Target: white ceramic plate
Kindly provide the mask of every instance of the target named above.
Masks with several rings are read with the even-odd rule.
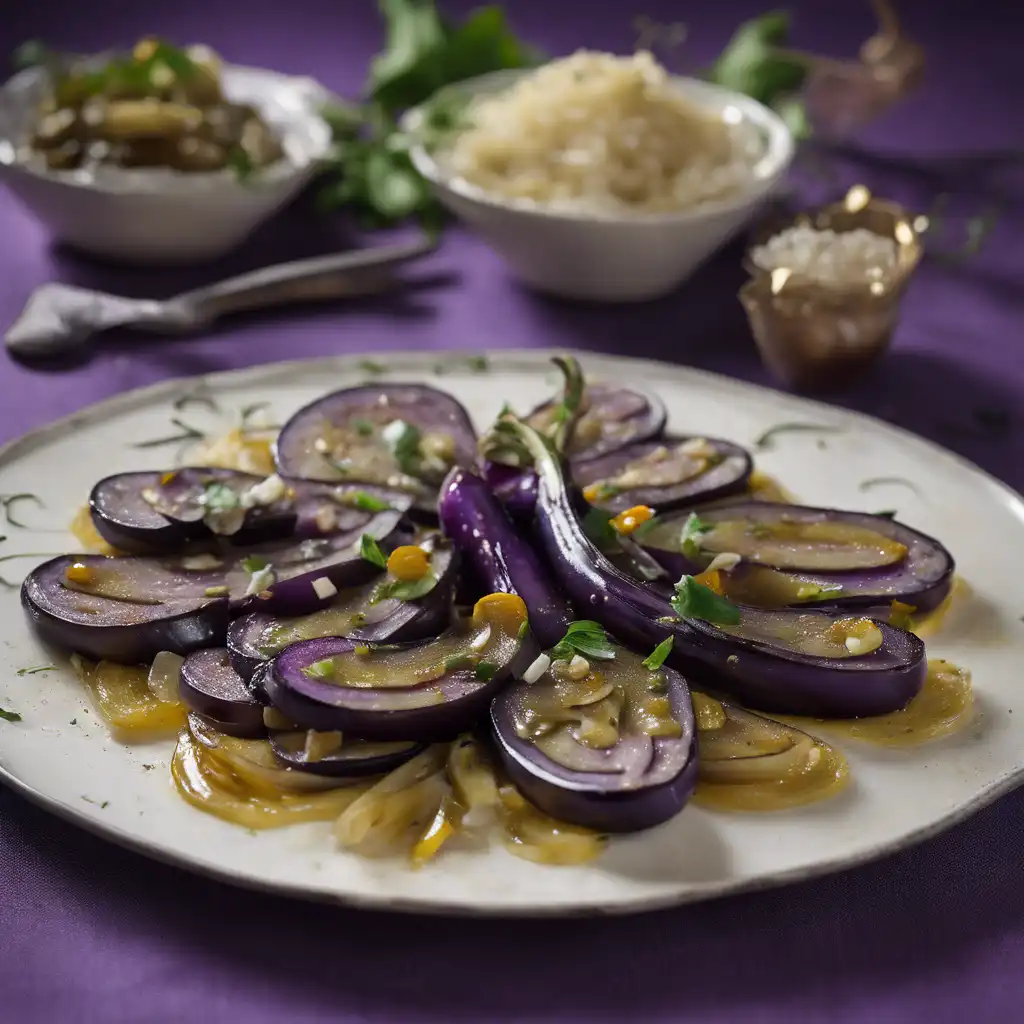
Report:
[[[326,824],[252,834],[193,809],[176,796],[168,775],[171,742],[128,748],[109,739],[69,669],[18,677],[16,670],[54,660],[29,633],[14,590],[0,593],[0,706],[22,713],[23,723],[0,723],[0,772],[7,782],[48,808],[119,843],[234,883],[363,906],[436,912],[506,914],[617,913],[675,904],[804,878],[852,865],[901,848],[954,823],[1018,783],[1024,768],[1024,701],[1019,697],[1024,605],[1018,574],[1024,562],[1024,500],[951,453],[875,420],[697,371],[651,362],[583,356],[588,373],[655,387],[671,409],[670,425],[684,432],[723,435],[746,445],[778,422],[803,421],[838,427],[835,434],[788,433],[757,461],[808,503],[866,510],[897,508],[902,520],[948,542],[974,594],[955,609],[929,651],[972,669],[978,701],[976,724],[958,735],[918,750],[895,751],[838,741],[852,765],[853,784],[839,799],[810,808],[768,815],[721,815],[690,806],[672,822],[645,834],[616,839],[596,862],[579,868],[543,867],[514,858],[496,844],[486,853],[451,851],[417,872],[398,861],[368,861],[334,851]],[[61,529],[98,479],[111,472],[169,465],[174,449],[138,450],[131,443],[168,434],[173,401],[202,382],[168,382],[116,397],[15,442],[0,453],[0,493],[37,492],[47,509],[18,508],[28,529],[7,528],[1,551],[59,552],[70,542]],[[389,355],[390,378],[437,383],[463,401],[479,425],[487,424],[506,399],[522,410],[548,396],[555,381],[543,352],[494,354],[488,373],[472,373],[464,358],[427,354]],[[229,415],[257,401],[270,400],[275,421],[328,390],[360,382],[366,375],[357,356],[260,367],[205,377],[207,390]],[[179,415],[208,427],[212,413],[191,405]],[[880,484],[862,492],[862,482],[881,477],[903,477],[915,485]],[[4,562],[0,572],[15,579],[18,562]]]

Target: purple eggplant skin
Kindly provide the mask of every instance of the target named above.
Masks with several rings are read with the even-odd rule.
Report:
[[[68,589],[62,583],[66,569],[76,563],[106,568],[112,560],[104,556],[70,555],[51,559],[32,571],[21,586],[21,602],[34,629],[43,640],[67,651],[76,652],[95,660],[108,660],[126,664],[148,663],[161,651],[171,651],[183,656],[197,649],[223,644],[231,615],[227,598],[209,598],[203,592],[210,574],[171,574],[156,581],[165,584],[163,599],[159,604],[117,601]],[[155,569],[147,559],[118,559],[141,573]],[[144,584],[144,590],[154,595],[157,591]]]
[[[97,482],[90,496],[90,514],[99,534],[119,551],[142,554],[162,554],[178,552],[187,545],[199,546],[219,541],[238,547],[299,537],[325,536],[345,527],[345,521],[358,518],[360,510],[341,505],[332,497],[361,492],[388,503],[394,511],[407,512],[412,503],[410,497],[400,490],[347,480],[334,486],[299,480],[284,480],[292,495],[272,504],[248,509],[243,526],[234,534],[218,537],[203,520],[201,507],[194,500],[208,482],[222,483],[240,495],[262,481],[262,477],[223,468],[188,467],[168,473],[157,471],[117,474]],[[163,500],[156,508],[142,496],[150,490]],[[328,515],[326,527],[322,515]]]
[[[532,519],[536,504],[537,482],[536,474],[532,469],[509,465],[489,460],[483,460],[480,469],[481,475],[511,518],[517,522],[528,522]]]
[[[888,601],[896,600],[911,605],[919,612],[933,611],[948,595],[953,585],[955,564],[949,551],[937,540],[887,517],[835,509],[756,502],[748,502],[699,511],[701,519],[709,523],[736,518],[769,524],[783,517],[810,522],[842,522],[872,530],[907,547],[907,556],[898,564],[878,568],[828,572],[784,570],[811,584],[842,585],[842,593],[824,593],[818,599],[799,602],[800,607],[874,609]],[[675,578],[684,573],[700,572],[703,566],[696,566],[680,552],[655,546],[652,533],[647,532],[637,541]],[[681,530],[685,516],[679,514],[678,521]],[[742,564],[733,573],[744,572]]]
[[[922,688],[927,671],[924,643],[914,634],[876,621],[884,639],[880,649],[862,656],[835,659],[798,653],[770,644],[738,637],[704,621],[678,618],[667,597],[633,579],[610,562],[585,535],[576,516],[558,463],[538,434],[520,422],[514,428],[535,458],[539,479],[536,527],[539,541],[557,577],[580,614],[596,620],[621,641],[634,650],[649,650],[671,636],[674,642],[667,663],[684,672],[690,680],[711,687],[744,705],[768,712],[830,718],[849,718],[889,713],[903,708]],[[845,617],[841,613],[800,610],[791,614],[822,616],[824,621]],[[744,617],[777,614],[746,607],[740,609]]]
[[[281,733],[273,730],[270,734],[270,742],[276,757],[287,766],[307,773],[338,778],[355,778],[385,774],[392,771],[424,750],[427,745],[410,741],[404,749],[387,753],[380,753],[368,756],[353,756],[352,751],[342,754],[329,754],[317,761],[307,761],[300,753],[286,747],[281,741]]]
[[[683,728],[681,738],[653,738],[651,761],[637,783],[625,785],[623,773],[596,773],[575,771],[553,761],[515,731],[514,707],[529,684],[519,682],[505,689],[492,701],[490,714],[492,733],[501,763],[514,784],[535,806],[559,820],[605,833],[627,833],[651,828],[678,815],[694,791],[698,772],[697,733],[689,688],[683,676],[672,669],[662,669],[674,715]]]
[[[367,385],[339,390],[319,399],[300,409],[285,423],[274,446],[275,461],[282,475],[317,480],[339,480],[341,475],[324,454],[317,452],[314,445],[325,423],[339,426],[363,419],[383,426],[386,417],[404,421],[424,432],[445,432],[451,437],[454,445],[454,465],[470,465],[475,461],[477,436],[467,412],[455,398],[446,392],[421,384],[388,383]],[[424,495],[417,495],[416,510],[432,515],[435,511],[436,488],[428,484]]]
[[[528,608],[530,629],[542,647],[554,646],[563,637],[574,616],[571,606],[558,591],[534,550],[507,518],[500,502],[482,478],[466,470],[453,469],[441,489],[438,512],[442,527],[476,577],[484,593],[507,593],[520,595]]]
[[[753,467],[752,457],[745,449],[729,441],[715,438],[702,438],[715,450],[720,460],[704,472],[676,485],[636,487],[611,495],[595,503],[613,514],[638,505],[646,505],[658,511],[665,511],[720,499],[743,491],[747,488]],[[631,463],[649,456],[660,448],[670,448],[698,438],[680,435],[631,444],[601,457],[571,460],[572,482],[581,489],[598,482],[613,478],[624,471]]]
[[[414,601],[386,600],[374,606],[372,618],[363,626],[341,633],[333,633],[364,643],[404,643],[439,635],[450,624],[453,593],[459,574],[460,558],[452,546],[443,546],[432,554],[432,566],[438,577],[437,585],[424,597]],[[261,650],[260,640],[269,628],[292,617],[277,616],[257,610],[235,619],[227,631],[227,646],[233,667],[243,679],[251,678],[257,667],[274,658]],[[365,583],[363,566],[354,566],[350,587]],[[339,587],[343,597],[348,587]]]
[[[585,405],[572,433],[565,453],[570,460],[586,460],[606,455],[627,445],[646,440],[660,435],[664,429],[667,417],[665,406],[657,396],[637,386],[617,386],[610,384],[595,383],[586,385],[584,396]],[[554,405],[562,401],[562,397],[558,396],[535,408],[526,418],[528,423],[539,426]],[[596,434],[587,428],[594,419],[600,420],[601,429]]]
[[[190,653],[182,664],[179,686],[182,701],[186,706],[220,731],[229,735],[246,738],[262,738],[266,732],[263,717],[263,706],[252,694],[241,677],[231,667],[227,650],[223,648],[207,648]]]
[[[150,660],[164,649],[184,656],[198,648],[224,645],[231,616],[255,607],[274,614],[304,614],[328,603],[313,589],[313,582],[323,576],[347,586],[369,581],[380,571],[358,554],[358,542],[364,531],[388,546],[392,538],[401,537],[402,512],[396,509],[369,515],[352,530],[329,538],[254,546],[253,552],[276,567],[279,579],[258,595],[244,595],[251,577],[242,564],[246,558],[238,550],[216,568],[193,570],[180,558],[110,557],[95,555],[65,555],[49,561],[29,573],[21,589],[22,602],[36,631],[48,642],[90,657],[130,664]],[[120,599],[85,593],[64,586],[66,569],[77,562],[95,570],[100,578],[114,575],[123,586]],[[225,585],[229,595],[218,596]]]
[[[444,700],[416,708],[389,708],[387,703],[406,691],[347,688],[307,676],[302,670],[318,661],[352,651],[358,644],[354,640],[334,637],[310,640],[293,644],[275,658],[263,678],[267,694],[274,707],[301,727],[323,731],[338,730],[356,737],[381,740],[413,740],[428,742],[448,740],[473,727],[486,716],[491,699],[524,667],[518,654],[487,682],[477,680],[472,669],[454,669],[431,685],[441,692]]]

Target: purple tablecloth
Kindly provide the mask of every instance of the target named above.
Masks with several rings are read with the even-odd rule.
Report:
[[[11,1022],[205,1022],[584,1021],[987,1021],[1020,1019],[1024,1002],[1024,890],[1019,871],[1024,795],[1011,795],[940,838],[870,866],[807,884],[638,918],[537,924],[399,918],[296,903],[228,888],[125,852],[53,818],[6,790],[0,790],[0,1015]],[[453,233],[432,265],[458,273],[457,284],[409,297],[401,306],[369,304],[233,323],[197,340],[150,343],[137,338],[112,339],[81,365],[45,373],[0,359],[0,442],[100,398],[159,379],[284,358],[387,349],[570,346],[661,358],[767,383],[737,304],[738,250],[726,252],[675,297],[639,309],[593,309],[539,299],[514,287],[490,252],[472,238]],[[961,271],[928,265],[914,283],[894,350],[878,373],[838,401],[916,430],[966,455],[1019,489],[1024,485],[1024,433],[1021,429],[1024,193],[1019,186],[985,253]],[[338,91],[355,91],[380,37],[370,0],[252,0],[245,5],[209,0],[143,6],[12,2],[0,25],[0,53],[28,37],[44,37],[60,48],[93,49],[155,31],[177,40],[203,39],[239,61],[313,74]],[[906,21],[929,48],[933,70],[925,89],[864,136],[879,149],[912,153],[1020,145],[1021,22],[1009,5],[951,2],[907,5]],[[37,226],[0,191],[0,326],[6,327],[34,286],[55,277],[137,294],[168,294],[192,275],[114,271],[52,253]],[[509,5],[523,34],[557,54],[583,44],[622,49],[630,45],[631,4],[518,0]],[[238,267],[334,247],[345,242],[339,225],[324,225],[300,206],[233,261]],[[798,46],[847,53],[872,28],[865,7],[806,2],[796,5]],[[760,12],[756,1],[676,8],[666,1],[641,5],[653,17],[690,19],[693,66],[717,51],[736,21]],[[846,176],[923,206],[929,199],[913,177],[843,170]]]

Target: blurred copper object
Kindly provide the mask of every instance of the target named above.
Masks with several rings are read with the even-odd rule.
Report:
[[[795,389],[814,391],[833,390],[851,385],[887,348],[898,321],[900,301],[923,253],[919,234],[927,228],[927,218],[917,217],[897,204],[873,197],[864,185],[852,188],[841,202],[766,223],[758,233],[751,250],[789,227],[804,226],[841,233],[861,228],[894,240],[897,248],[895,266],[879,279],[834,286],[815,281],[789,268],[766,270],[755,265],[749,252],[744,265],[751,277],[738,294],[747,314],[763,360],[775,374]]]
[[[920,83],[925,65],[925,53],[922,47],[904,34],[895,10],[889,0],[871,0],[880,26],[877,32],[860,46],[859,59],[846,61],[827,58],[814,58],[804,92],[813,124],[823,133],[835,137],[844,137],[880,116],[905,97]]]

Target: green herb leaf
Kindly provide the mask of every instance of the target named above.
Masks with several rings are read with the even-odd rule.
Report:
[[[242,503],[239,494],[230,486],[222,482],[212,481],[205,485],[203,494],[199,498],[199,504],[211,511],[218,512],[235,510]]]
[[[376,604],[384,600],[393,599],[404,601],[412,601],[422,598],[432,591],[439,581],[433,572],[429,572],[421,578],[413,581],[387,580],[381,583],[375,590],[370,600],[370,604]]]
[[[812,123],[808,114],[805,102],[801,96],[794,94],[786,94],[780,96],[772,102],[772,107],[789,129],[795,139],[802,140],[809,138],[813,133]]]
[[[598,506],[603,502],[607,501],[617,496],[622,492],[620,488],[606,481],[602,481],[588,486],[587,490],[591,492],[591,498],[586,499],[593,505]]]
[[[386,365],[369,359],[363,359],[358,362],[357,366],[362,372],[373,375],[381,375],[387,373],[388,369]]]
[[[701,620],[716,624],[727,625],[735,625],[741,621],[740,610],[727,599],[717,594],[710,588],[700,583],[692,576],[684,575],[677,583],[671,605],[681,618]]]
[[[352,419],[352,425],[359,436],[366,437],[372,436],[374,432],[374,424],[368,420],[361,418]]]
[[[335,674],[335,666],[333,658],[327,658],[312,663],[302,669],[302,673],[308,677],[316,679],[325,680],[333,678]]]
[[[896,509],[888,509],[875,512],[873,514],[879,517],[890,519],[894,519],[898,513]]]
[[[691,513],[685,522],[681,532],[679,544],[681,552],[688,558],[692,560],[697,559],[701,552],[700,538],[714,528],[712,524],[700,519],[696,513]]]
[[[376,513],[390,509],[392,507],[386,500],[365,491],[360,490],[350,493],[347,497],[348,501],[356,508],[364,511]]]
[[[4,721],[11,722],[13,723],[22,721],[22,716],[18,713],[0,708],[0,718]]]
[[[662,667],[667,657],[673,648],[674,640],[674,636],[669,636],[655,647],[651,654],[642,662],[643,666],[652,671],[655,671]]]
[[[604,551],[615,546],[618,542],[618,534],[612,525],[608,512],[597,507],[590,507],[581,519],[581,526],[585,534],[600,550]]]
[[[381,437],[388,445],[402,472],[412,476],[417,475],[420,469],[421,455],[420,451],[421,433],[417,427],[402,420],[393,420],[381,431]]]
[[[804,601],[815,600],[829,594],[840,594],[844,589],[841,583],[826,583],[809,582],[798,585],[796,593],[796,599]]]
[[[479,660],[478,656],[464,653],[449,656],[444,659],[443,666],[445,672],[454,671],[474,667],[478,664]]]
[[[476,667],[474,673],[476,679],[486,682],[491,680],[499,670],[500,666],[491,662],[481,661]]]
[[[268,564],[267,560],[261,556],[255,555],[248,555],[242,562],[242,567],[248,574],[253,575],[267,568]]]
[[[376,539],[368,534],[363,534],[360,543],[360,554],[362,558],[368,561],[372,564],[382,569],[387,570],[387,557],[382,550]]]
[[[774,426],[765,431],[755,440],[754,447],[760,450],[766,450],[772,448],[777,437],[786,433],[818,433],[833,434],[842,432],[842,428],[826,425],[810,423],[795,422],[793,423],[781,423]]]
[[[26,676],[56,670],[57,666],[53,665],[40,665],[42,666],[28,667],[18,669],[16,673],[17,676]]]
[[[590,620],[578,620],[570,624],[564,637],[550,651],[551,658],[569,660],[576,654],[599,660],[610,660],[615,658],[615,651],[603,627],[597,622]]]
[[[786,44],[789,32],[789,17],[786,11],[773,11],[743,23],[739,26],[711,69],[709,77],[712,82],[748,95],[771,107],[782,96],[798,92],[803,85],[809,71],[809,63],[787,54],[780,53],[778,49]]]

